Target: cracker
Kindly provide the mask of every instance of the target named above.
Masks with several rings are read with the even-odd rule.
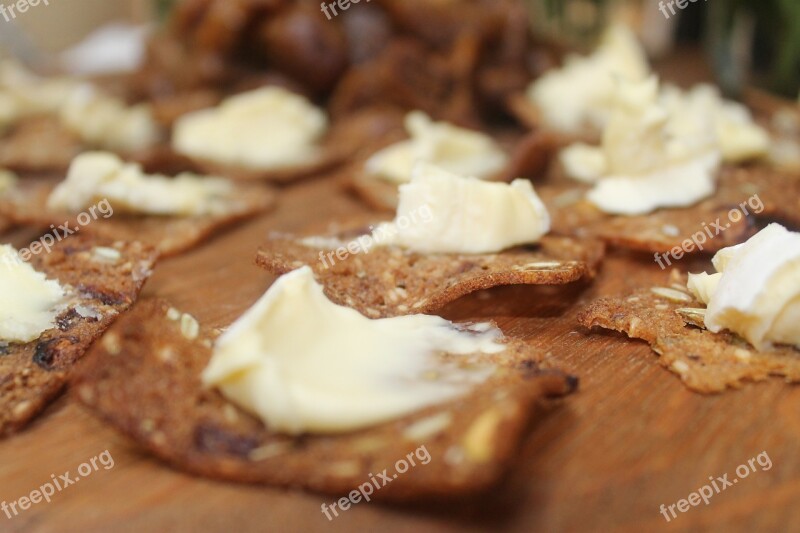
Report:
[[[551,140],[549,136],[535,132],[522,138],[500,143],[508,146],[509,161],[505,168],[492,177],[490,181],[510,181],[514,179],[526,177],[531,178],[536,177],[545,171],[549,165],[552,155],[550,147]],[[362,162],[352,166],[348,173],[350,177],[349,187],[368,205],[374,209],[381,211],[395,211],[398,203],[399,185],[373,176],[366,173]],[[404,134],[397,141],[407,138]]]
[[[24,180],[0,199],[0,213],[16,223],[48,228],[52,226],[58,227],[66,223],[72,231],[77,227],[81,232],[88,233],[114,240],[131,241],[137,240],[154,246],[163,255],[174,255],[192,248],[217,231],[224,227],[268,210],[275,205],[275,192],[262,186],[238,186],[228,211],[222,214],[188,217],[133,216],[120,213],[104,219],[100,214],[88,224],[81,226],[73,213],[51,211],[47,209],[47,200],[56,183],[34,180]]]
[[[429,497],[448,498],[489,488],[505,472],[515,454],[537,402],[546,396],[567,394],[576,388],[577,380],[554,370],[542,370],[537,363],[540,355],[520,341],[510,341],[504,353],[486,357],[497,364],[498,372],[466,396],[387,423],[340,435],[305,435],[293,437],[268,431],[262,422],[227,401],[217,390],[203,388],[200,377],[209,360],[214,333],[201,326],[199,335],[192,341],[181,333],[180,320],[170,321],[166,316],[170,307],[162,301],[144,301],[116,323],[77,370],[73,393],[94,412],[162,460],[192,473],[224,480],[302,488],[342,496],[387,468],[392,473],[396,461],[424,445],[431,457],[428,465],[418,464],[371,496],[375,499],[408,500]]]
[[[343,165],[346,161],[360,156],[362,152],[372,150],[382,145],[383,139],[402,128],[402,115],[396,110],[375,107],[352,113],[333,124],[321,143],[320,152],[316,158],[303,165],[290,167],[270,169],[256,169],[220,163],[210,160],[188,157],[202,173],[222,176],[239,181],[263,181],[277,183],[288,183],[302,179],[327,173]]]
[[[702,316],[705,306],[697,301],[685,290],[686,277],[673,275],[665,286],[643,288],[626,297],[608,298],[596,301],[579,315],[580,324],[590,328],[596,326],[625,333],[628,337],[645,340],[659,356],[660,364],[679,376],[688,389],[703,393],[718,393],[730,388],[738,389],[748,382],[764,381],[771,376],[783,376],[787,382],[800,382],[800,351],[789,347],[779,347],[766,351],[758,351],[738,336],[729,332],[713,333],[704,329]]]
[[[75,362],[79,360],[94,340],[116,319],[117,315],[130,307],[150,274],[156,258],[156,251],[142,244],[106,241],[82,236],[74,236],[56,245],[49,254],[35,255],[31,261],[32,266],[63,285],[72,287],[69,307],[56,319],[57,327],[44,332],[38,340],[23,344],[0,344],[0,436],[6,436],[20,430],[47,407],[61,391]]]
[[[703,248],[706,252],[712,252],[744,241],[756,232],[755,222],[757,218],[769,218],[770,214],[782,213],[785,209],[773,205],[767,206],[760,215],[748,207],[749,216],[734,221],[729,218],[730,209],[736,209],[754,193],[745,194],[740,190],[741,182],[734,181],[730,178],[740,172],[725,169],[721,175],[718,190],[714,196],[695,205],[684,208],[660,209],[650,214],[633,216],[620,216],[604,213],[584,197],[590,186],[570,181],[562,177],[555,177],[545,184],[538,185],[536,189],[551,214],[553,233],[599,238],[613,246],[647,252],[666,252],[672,249],[685,247],[683,243],[695,235],[710,231],[713,238],[706,233]]]
[[[330,299],[337,303],[351,307],[372,318],[418,313],[430,313],[467,294],[497,286],[523,284],[558,285],[593,277],[604,254],[604,247],[597,241],[580,241],[569,238],[545,236],[539,244],[518,247],[493,254],[421,254],[394,247],[375,246],[366,253],[351,255],[342,261],[333,256],[334,264],[323,264],[320,257],[369,232],[368,225],[354,220],[326,235],[334,235],[332,244],[328,238],[315,239],[320,247],[303,244],[302,238],[274,233],[257,254],[257,264],[276,274],[283,274],[305,265],[310,266]]]
[[[22,121],[8,134],[0,140],[0,168],[5,168],[20,172],[42,173],[56,171],[66,171],[74,157],[82,151],[83,146],[79,139],[65,129],[60,123],[57,117],[37,117]]]

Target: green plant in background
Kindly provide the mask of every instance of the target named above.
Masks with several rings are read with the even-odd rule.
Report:
[[[796,0],[719,0],[709,4],[709,35],[715,64],[720,82],[728,92],[739,93],[748,82],[755,82],[771,90],[790,97],[797,97],[800,86],[800,1]]]
[[[178,0],[154,0],[154,10],[156,14],[157,18],[160,23],[164,23],[168,19],[173,7],[177,4]]]

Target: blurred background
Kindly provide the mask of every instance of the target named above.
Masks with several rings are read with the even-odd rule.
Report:
[[[566,49],[589,49],[605,26],[614,21],[623,21],[636,30],[652,58],[657,61],[694,49],[703,51],[702,59],[712,69],[717,81],[728,95],[739,96],[745,86],[754,85],[795,100],[800,86],[800,2],[796,0],[586,0],[525,0],[530,16],[531,26],[537,38]],[[143,36],[130,28],[164,20],[174,0],[50,0],[49,5],[40,4],[7,21],[0,17],[0,46],[30,63],[52,68],[54,55],[69,49],[106,24],[115,24],[114,30],[95,39],[95,48],[107,48],[105,56],[117,54],[120,61],[105,60],[125,71],[136,58],[135,41]],[[90,56],[78,54],[78,60],[72,60],[73,70],[80,70],[74,63],[92,63]],[[8,6],[14,2],[2,0],[0,4]],[[107,64],[98,70],[113,70]]]

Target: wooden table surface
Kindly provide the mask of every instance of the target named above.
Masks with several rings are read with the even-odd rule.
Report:
[[[453,320],[495,320],[506,334],[526,339],[566,370],[580,376],[580,390],[573,396],[547,405],[532,427],[507,478],[485,497],[445,505],[401,506],[361,503],[328,522],[319,507],[333,498],[321,495],[216,482],[179,473],[148,456],[65,396],[28,430],[0,443],[0,501],[15,501],[51,479],[108,450],[114,458],[114,468],[103,469],[10,520],[0,513],[0,531],[350,531],[354,530],[417,531],[505,530],[522,531],[704,530],[709,529],[775,531],[800,528],[800,458],[797,453],[800,436],[800,389],[776,379],[713,397],[689,392],[674,375],[660,367],[647,345],[614,334],[586,332],[576,325],[575,315],[591,298],[626,290],[640,283],[665,284],[666,276],[649,257],[610,256],[596,282],[562,288],[506,287],[473,295],[451,305],[443,314]],[[254,267],[255,250],[270,229],[299,230],[308,223],[362,211],[364,207],[341,191],[334,178],[300,184],[283,191],[279,211],[226,232],[190,254],[163,261],[146,287],[145,296],[163,296],[204,322],[219,325],[229,323],[261,295],[274,278]],[[708,482],[709,476],[734,475],[736,467],[766,450],[774,467],[759,471],[668,523],[658,511],[661,504],[671,505]]]
[[[506,478],[495,489],[479,498],[455,503],[400,506],[361,502],[330,522],[321,512],[321,504],[334,501],[331,496],[217,482],[182,474],[153,459],[65,395],[24,433],[0,442],[0,501],[14,501],[107,450],[115,460],[113,468],[100,470],[10,520],[0,510],[0,532],[104,532],[407,531],[417,533],[424,531],[800,531],[800,388],[775,379],[714,396],[702,396],[686,389],[675,375],[662,368],[647,345],[610,332],[588,332],[576,324],[576,313],[598,296],[618,294],[644,284],[663,285],[667,278],[650,257],[611,253],[594,283],[562,287],[506,287],[467,296],[440,313],[450,320],[494,320],[507,335],[523,338],[549,355],[558,366],[581,378],[578,393],[543,407]],[[278,211],[225,232],[188,254],[160,262],[142,297],[162,296],[207,324],[223,326],[234,320],[268,288],[274,277],[254,266],[255,251],[270,230],[299,231],[310,224],[367,211],[361,203],[344,193],[336,179],[319,179],[282,190]],[[709,482],[709,476],[735,478],[735,468],[766,451],[774,466],[758,471],[667,523],[658,508],[676,503]],[[709,69],[695,49],[680,49],[657,67],[663,78],[685,84],[710,78]],[[711,268],[706,257],[678,266],[694,272]],[[21,233],[11,242],[25,246],[37,235]]]

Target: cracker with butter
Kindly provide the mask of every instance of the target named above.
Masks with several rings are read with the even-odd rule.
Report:
[[[80,359],[91,344],[119,315],[133,304],[141,288],[151,273],[157,254],[153,249],[139,243],[123,243],[73,235],[67,240],[55,245],[50,252],[32,256],[29,263],[23,262],[27,258],[9,246],[0,246],[0,370],[0,436],[5,436],[20,430],[45,409],[64,387],[74,363]]]
[[[340,166],[363,150],[379,145],[383,137],[389,135],[399,127],[398,113],[374,108],[355,113],[342,120],[330,124],[326,113],[302,96],[277,86],[268,86],[229,97],[214,108],[203,109],[185,114],[177,119],[173,127],[172,148],[176,153],[189,159],[199,168],[210,174],[223,176],[238,180],[259,180],[282,183],[321,174]]]
[[[310,265],[333,301],[353,307],[371,318],[431,312],[471,292],[502,285],[523,284],[564,284],[593,277],[604,254],[604,246],[598,241],[547,236],[550,217],[528,180],[516,180],[510,184],[463,178],[426,163],[418,163],[413,181],[400,187],[400,202],[395,220],[380,223],[366,217],[356,218],[320,234],[302,237],[274,233],[257,254],[257,263],[271,272],[282,274],[304,265]]]
[[[495,484],[511,462],[540,399],[564,395],[575,389],[578,381],[556,370],[544,370],[538,365],[539,355],[521,341],[509,340],[490,324],[456,325],[438,317],[420,315],[374,320],[328,300],[307,267],[280,278],[267,293],[220,336],[162,301],[146,301],[120,320],[96,346],[77,373],[73,391],[82,403],[158,457],[186,471],[218,479],[303,488],[331,494],[345,494],[388,472],[389,480],[370,493],[373,500],[418,500],[429,497],[446,498],[485,490]],[[430,460],[392,478],[394,463],[424,445]]]
[[[397,208],[399,186],[410,181],[414,164],[421,161],[433,164],[451,172],[472,178],[493,181],[510,181],[515,178],[535,177],[545,170],[550,159],[548,138],[535,132],[521,138],[505,138],[497,142],[491,137],[479,131],[464,128],[445,122],[435,122],[419,110],[408,114],[405,119],[406,135],[390,145],[383,147],[363,161],[352,166],[350,186],[365,202],[375,209],[393,211]]]
[[[66,223],[70,231],[78,231],[116,240],[137,240],[153,245],[164,255],[177,254],[196,245],[221,228],[269,210],[275,203],[275,193],[262,185],[238,185],[224,179],[185,174],[172,178],[144,173],[139,165],[125,163],[113,154],[101,152],[87,152],[75,159],[65,181],[57,184],[35,180],[21,181],[0,198],[0,213],[16,223],[44,227],[61,227]]]
[[[595,326],[622,332],[630,337],[645,340],[659,356],[660,364],[677,374],[688,388],[703,393],[721,392],[728,388],[738,388],[747,382],[765,380],[772,376],[779,376],[790,382],[800,382],[800,308],[796,273],[800,264],[800,234],[789,232],[773,223],[742,245],[724,249],[717,253],[713,262],[719,272],[715,274],[690,274],[688,278],[673,270],[667,286],[644,288],[624,297],[602,299],[590,305],[579,317],[581,324],[590,328]]]

